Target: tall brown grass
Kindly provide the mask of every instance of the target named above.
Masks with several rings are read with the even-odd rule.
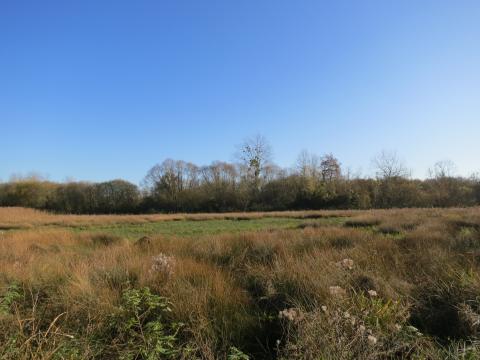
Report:
[[[233,347],[255,359],[353,359],[418,358],[430,359],[480,356],[477,346],[480,324],[480,209],[443,209],[373,211],[347,214],[352,218],[344,225],[314,226],[313,222],[294,230],[262,231],[232,235],[228,234],[195,238],[165,237],[151,238],[141,244],[105,234],[79,234],[57,229],[28,229],[0,234],[0,352],[2,359],[36,359],[59,358],[106,359],[124,356],[125,344],[120,344],[112,337],[111,318],[122,309],[122,295],[126,290],[147,288],[170,301],[172,310],[167,321],[184,324],[177,335],[178,347],[186,350],[174,356],[188,358],[213,359],[234,359]],[[56,216],[39,212],[14,209],[4,210],[0,215],[1,223],[35,225],[59,222],[77,223],[83,221],[129,221],[134,217],[83,217]]]

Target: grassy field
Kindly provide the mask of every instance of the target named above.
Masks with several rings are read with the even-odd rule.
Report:
[[[358,211],[306,211],[272,212],[264,213],[260,212],[234,213],[163,214],[137,215],[58,215],[36,210],[16,207],[0,207],[0,229],[4,230],[23,229],[29,229],[41,226],[58,226],[73,227],[97,225],[126,224],[141,224],[154,223],[168,221],[177,221],[186,220],[191,221],[214,220],[249,220],[265,218],[293,218],[305,220],[312,219],[339,217],[347,217],[359,213]]]
[[[31,209],[15,208],[0,208],[0,231],[6,232],[30,229],[37,231],[52,230],[70,230],[77,233],[85,232],[110,234],[122,237],[126,239],[137,239],[143,236],[155,236],[159,235],[176,236],[191,236],[212,235],[226,233],[235,233],[261,230],[292,229],[310,223],[322,224],[326,225],[342,223],[352,212],[345,211],[341,212],[333,211],[317,212],[313,211],[305,212],[239,213],[213,214],[136,215],[102,215],[98,216],[78,215],[55,215]]]
[[[22,208],[0,208],[0,359],[396,359],[479,359],[480,353],[480,209],[421,209],[362,211],[333,211],[231,214],[95,216],[55,215]]]
[[[305,220],[293,218],[283,218],[279,217],[275,218],[266,217],[248,220],[231,220],[219,219],[199,221],[193,220],[168,221],[158,222],[151,222],[144,224],[123,224],[99,225],[75,227],[74,231],[84,232],[82,231],[106,233],[115,235],[130,239],[136,239],[142,236],[156,236],[160,235],[175,236],[190,236],[213,235],[225,233],[236,233],[261,230],[290,229],[295,228],[305,223]],[[325,224],[334,223],[338,223],[343,218],[330,218],[311,221],[312,222]]]

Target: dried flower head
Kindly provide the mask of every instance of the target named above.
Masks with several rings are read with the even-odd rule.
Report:
[[[346,258],[337,263],[337,265],[343,267],[344,269],[351,270],[353,269],[354,261],[352,259]]]
[[[371,335],[369,335],[367,339],[368,339],[368,343],[373,346],[374,345],[377,343],[377,338],[375,336]]]
[[[301,311],[297,309],[293,308],[288,308],[290,309],[285,309],[279,312],[279,313],[278,317],[281,319],[285,319],[289,321],[293,321],[296,322],[301,321],[304,317]]]
[[[339,286],[330,286],[329,289],[330,294],[334,296],[342,296],[346,295],[346,290]]]
[[[153,257],[152,258],[152,264],[150,268],[150,273],[159,273],[165,275],[169,278],[174,272],[175,260],[172,256],[168,256],[162,253],[161,253]]]

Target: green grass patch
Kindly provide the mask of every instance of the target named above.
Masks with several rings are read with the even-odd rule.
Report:
[[[87,231],[90,232],[99,232],[106,233],[130,239],[135,239],[144,236],[164,235],[171,236],[193,236],[212,235],[224,233],[238,233],[248,231],[253,231],[273,229],[292,229],[296,228],[301,224],[305,223],[303,219],[289,218],[261,218],[257,219],[245,220],[240,221],[231,219],[195,221],[190,220],[174,221],[165,221],[140,224],[120,224],[98,225],[75,227],[72,231],[79,232]],[[317,226],[335,224],[339,221],[335,218],[329,218],[327,219],[320,219],[313,221]]]

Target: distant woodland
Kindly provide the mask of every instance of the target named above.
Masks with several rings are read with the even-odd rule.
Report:
[[[467,178],[455,176],[455,165],[448,161],[437,162],[429,171],[429,176],[423,180],[411,178],[409,171],[395,153],[382,152],[373,161],[376,171],[375,175],[367,178],[353,175],[343,169],[338,159],[331,154],[320,156],[303,151],[299,156],[295,167],[291,169],[280,168],[271,161],[271,150],[266,140],[259,136],[247,140],[238,148],[236,163],[216,162],[206,166],[200,166],[185,161],[168,159],[154,166],[149,170],[140,186],[119,179],[100,183],[82,182],[55,183],[34,176],[13,178],[8,182],[0,183],[0,206],[23,206],[63,213],[88,214],[171,212],[209,212],[332,209],[351,209],[429,207],[466,207],[480,204],[480,178],[473,175]]]

